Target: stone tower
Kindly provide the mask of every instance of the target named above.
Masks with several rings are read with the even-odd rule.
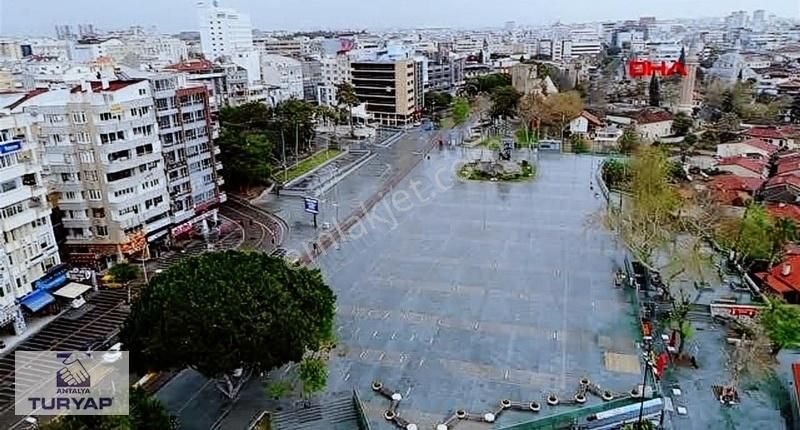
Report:
[[[693,101],[696,79],[696,73],[699,62],[697,56],[697,50],[693,43],[689,48],[686,58],[686,62],[685,67],[687,75],[683,77],[681,81],[679,101],[676,108],[676,112],[683,112],[689,115],[691,115],[693,111]]]

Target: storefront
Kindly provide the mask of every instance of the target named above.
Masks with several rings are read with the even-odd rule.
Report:
[[[172,228],[171,232],[171,236],[174,241],[189,239],[197,235],[209,234],[212,229],[218,224],[218,209],[214,208],[191,219],[184,223]],[[197,209],[202,209],[199,205]]]

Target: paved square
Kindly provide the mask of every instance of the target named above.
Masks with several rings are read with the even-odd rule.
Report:
[[[319,261],[326,278],[338,295],[337,331],[342,350],[333,360],[329,382],[331,392],[358,387],[378,428],[389,428],[379,415],[386,403],[370,391],[370,381],[377,380],[405,395],[398,413],[423,428],[461,408],[477,413],[495,409],[498,399],[541,400],[550,392],[571,397],[580,378],[588,377],[605,388],[625,392],[638,383],[639,375],[605,370],[604,353],[634,354],[635,317],[623,291],[613,288],[613,270],[622,263],[622,252],[609,233],[588,219],[602,207],[602,201],[589,186],[600,158],[541,153],[536,181],[521,183],[465,182],[455,179],[453,164],[463,156],[461,150],[436,151],[372,211],[371,216],[352,231],[339,250],[333,248]],[[532,419],[531,415],[503,415],[504,422]],[[541,415],[564,411],[566,407],[545,409]]]

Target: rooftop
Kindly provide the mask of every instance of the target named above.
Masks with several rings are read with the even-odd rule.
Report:
[[[728,157],[720,159],[718,163],[719,166],[729,166],[736,165],[756,173],[762,174],[767,164],[764,161],[752,159],[747,157],[739,156],[734,157]]]
[[[767,203],[766,208],[768,213],[774,218],[786,218],[796,222],[796,223],[800,223],[800,209],[797,205],[782,203]]]
[[[103,82],[99,81],[90,81],[91,88],[91,92],[99,92],[103,91],[110,92],[116,91],[127,87],[134,84],[139,83],[144,81],[144,79],[133,79],[129,80],[118,80],[108,81],[108,88],[104,89],[103,86]],[[82,86],[76,86],[71,89],[71,93],[75,93],[82,92]]]
[[[757,276],[768,286],[775,292],[782,294],[794,291],[800,292],[800,256],[796,255],[787,257],[785,260],[775,266],[767,272],[758,273]]]

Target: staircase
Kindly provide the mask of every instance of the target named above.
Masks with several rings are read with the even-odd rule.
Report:
[[[340,397],[328,398],[321,402],[316,400],[309,409],[301,406],[292,411],[279,412],[273,415],[271,422],[273,430],[359,430],[358,417],[352,394],[348,394]]]

